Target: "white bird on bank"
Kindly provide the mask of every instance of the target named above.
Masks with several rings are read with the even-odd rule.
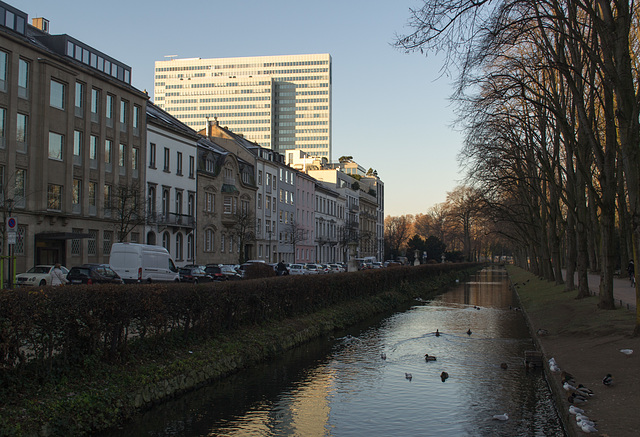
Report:
[[[584,423],[580,425],[581,430],[586,433],[598,432],[597,428],[595,426],[585,423]]]
[[[580,408],[573,405],[570,405],[569,407],[569,411],[570,413],[575,415],[584,413],[584,410]]]
[[[633,350],[631,349],[621,349],[620,352],[626,355],[631,355],[633,352]]]
[[[493,415],[493,419],[496,420],[505,421],[509,418],[507,413],[503,413],[505,414],[497,415]]]
[[[567,391],[576,391],[576,387],[575,387],[567,382],[566,381],[563,385],[563,389]]]

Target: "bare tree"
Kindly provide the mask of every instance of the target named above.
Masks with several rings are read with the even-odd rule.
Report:
[[[308,240],[309,236],[309,230],[300,225],[298,222],[292,219],[289,223],[284,226],[284,230],[289,236],[289,241],[292,246],[293,250],[294,258],[294,262],[297,262],[296,255],[296,248],[299,243],[303,242]]]
[[[238,259],[238,263],[241,264],[247,261],[246,246],[247,245],[256,241],[256,228],[257,220],[252,210],[248,208],[242,210],[238,210],[233,216],[234,220],[234,224],[230,228],[234,235],[234,236],[238,238],[239,250]]]
[[[396,216],[398,217],[387,216],[385,219],[385,231],[384,233],[385,239],[393,255],[396,256],[400,255],[401,248],[404,247],[411,236],[412,232],[413,216],[411,215]]]
[[[105,209],[108,209],[111,213],[111,217],[113,221],[113,226],[119,242],[125,241],[127,237],[136,227],[144,225],[147,221],[145,204],[143,191],[139,182],[135,180],[131,184],[118,185],[110,200],[110,205],[105,205]]]

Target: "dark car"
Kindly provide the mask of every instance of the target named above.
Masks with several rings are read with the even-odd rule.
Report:
[[[85,264],[80,266],[72,267],[67,275],[67,279],[70,284],[100,284],[104,283],[121,284],[124,282],[119,275],[107,264]]]
[[[212,276],[213,276],[214,280],[220,280],[222,281],[227,280],[231,280],[240,279],[240,275],[238,273],[233,267],[228,265],[209,264],[205,267],[205,271]]]
[[[206,272],[204,268],[200,267],[184,267],[179,269],[180,282],[198,283],[211,282],[214,280],[212,276]]]

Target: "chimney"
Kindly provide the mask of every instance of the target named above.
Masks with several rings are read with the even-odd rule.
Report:
[[[46,19],[41,17],[37,17],[39,18],[33,18],[32,21],[32,25],[43,32],[49,34],[49,20]]]

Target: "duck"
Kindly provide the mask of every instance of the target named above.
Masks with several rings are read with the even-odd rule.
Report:
[[[383,353],[385,352],[381,353],[381,358],[382,360],[386,360],[387,357],[385,353]]]
[[[467,335],[469,335],[469,337],[472,333],[473,332],[469,329],[468,328]]]
[[[436,361],[436,357],[428,354],[425,354],[425,359],[427,362],[430,361]]]
[[[405,373],[405,378],[411,381],[412,379],[412,374],[410,373]]]
[[[573,385],[575,384],[575,380],[573,376],[569,373],[565,371],[562,371],[561,374],[561,380],[563,384],[566,383]]]
[[[574,391],[568,398],[569,403],[575,404],[574,403],[578,404],[586,402],[587,399],[584,396],[577,394]]]
[[[603,379],[602,381],[605,386],[611,386],[613,381],[612,376],[609,372]]]
[[[435,333],[435,336],[438,337],[440,336],[439,330],[437,329]]]
[[[503,413],[505,414],[494,415],[492,416],[494,420],[506,421],[509,418],[507,413]]]
[[[508,364],[506,362],[502,362],[500,365],[501,368],[505,370],[508,369]]]
[[[579,384],[576,389],[577,392],[585,396],[593,396],[594,392],[581,384]]]
[[[564,390],[569,391],[575,391],[577,390],[576,387],[575,387],[567,382],[564,382],[563,387]]]
[[[443,383],[446,379],[450,378],[449,377],[449,374],[447,372],[443,371],[440,376]]]

